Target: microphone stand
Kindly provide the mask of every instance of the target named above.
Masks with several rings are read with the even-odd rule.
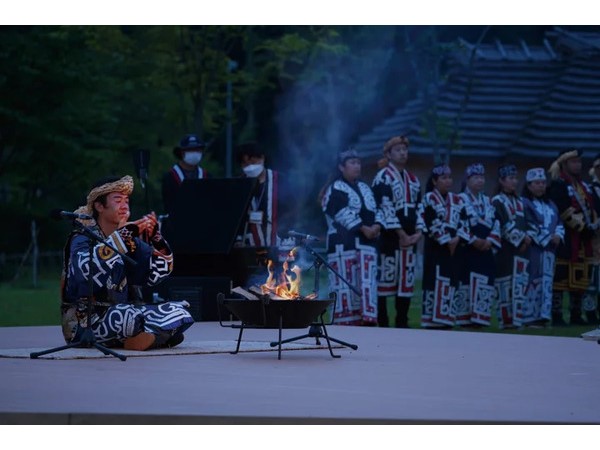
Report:
[[[318,296],[320,280],[320,268],[324,265],[342,281],[355,293],[359,296],[361,296],[361,292],[357,287],[353,286],[341,275],[319,254],[308,244],[308,240],[304,239],[304,247],[314,258],[315,275],[314,282],[314,293]],[[309,337],[314,337],[317,345],[321,345],[319,338],[324,338],[350,348],[357,350],[359,346],[329,336],[326,332],[324,334],[322,325],[318,323],[312,323],[307,334],[281,341],[281,344],[298,340]],[[333,324],[333,312],[329,325]],[[334,303],[334,312],[335,310],[335,301]]]
[[[127,360],[127,357],[108,348],[96,342],[91,325],[93,290],[94,265],[93,258],[93,250],[96,241],[103,244],[117,253],[127,262],[134,265],[138,264],[133,259],[121,253],[113,246],[106,242],[103,238],[87,227],[75,219],[72,224],[82,234],[89,238],[88,250],[89,258],[88,289],[88,295],[86,305],[86,325],[83,329],[79,341],[70,343],[66,345],[38,352],[34,352],[30,354],[30,359],[36,359],[40,356],[76,347],[88,348],[93,347],[100,351],[106,355],[111,355],[123,361]]]

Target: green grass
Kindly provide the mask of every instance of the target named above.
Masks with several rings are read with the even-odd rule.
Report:
[[[45,269],[42,273],[37,287],[33,288],[30,274],[25,272],[15,282],[0,282],[0,326],[27,326],[60,325],[59,301],[59,269]],[[519,334],[553,336],[580,337],[584,333],[591,330],[595,326],[578,326],[531,328],[504,330],[498,328],[495,317],[490,327],[474,330],[455,327],[456,332],[489,332],[509,334]],[[420,283],[416,286],[416,291],[409,310],[409,323],[412,328],[419,328],[421,311],[421,290]],[[303,283],[302,293],[306,295],[311,292],[314,285],[314,271],[310,270],[303,274]],[[395,314],[394,297],[389,297],[388,302],[388,311],[390,323],[394,324]],[[322,268],[320,276],[320,284],[321,292],[327,289],[328,279],[326,271]],[[565,299],[564,310],[564,317],[568,319],[568,305]]]
[[[40,277],[37,287],[34,288],[30,274],[23,273],[16,282],[0,282],[0,326],[27,326],[60,325],[60,301],[59,297],[60,287],[60,271],[45,271]]]

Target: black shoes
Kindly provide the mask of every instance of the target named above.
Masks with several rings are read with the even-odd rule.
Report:
[[[552,317],[552,325],[555,326],[566,326],[568,325],[561,314],[553,314]]]
[[[570,325],[577,325],[581,326],[584,325],[588,325],[588,323],[580,316],[582,315],[572,315],[570,319]]]
[[[595,311],[586,311],[586,316],[587,324],[590,325],[598,325],[600,322],[598,319],[598,317]]]
[[[165,346],[165,347],[170,348],[172,348],[180,344],[184,341],[184,337],[183,333],[176,333],[170,338],[166,341]]]

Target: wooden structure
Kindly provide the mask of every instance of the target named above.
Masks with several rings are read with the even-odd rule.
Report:
[[[522,41],[518,44],[507,45],[499,41],[477,46],[460,39],[456,50],[449,57],[446,82],[439,87],[437,97],[428,104],[423,97],[418,97],[406,103],[391,116],[369,133],[360,137],[354,145],[365,160],[365,177],[369,178],[377,160],[382,156],[383,143],[391,136],[405,134],[410,138],[410,166],[424,182],[434,161],[434,153],[448,156],[455,175],[455,185],[459,182],[466,166],[476,160],[486,163],[488,184],[495,184],[496,168],[503,162],[514,162],[523,176],[526,169],[537,166],[549,167],[560,151],[569,148],[578,148],[584,152],[585,173],[595,155],[600,153],[600,32],[571,32],[557,27],[550,31],[539,45],[531,46]],[[436,140],[426,125],[425,113],[432,110],[436,111]]]

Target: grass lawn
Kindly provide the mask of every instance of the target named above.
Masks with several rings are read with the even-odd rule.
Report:
[[[0,282],[0,326],[27,326],[60,325],[59,297],[60,287],[60,273],[59,269],[54,272],[50,271],[44,272],[40,278],[36,288],[32,287],[32,278],[24,273],[16,282]]]
[[[0,282],[0,326],[27,326],[60,325],[59,302],[59,286],[60,268],[55,270],[47,269],[43,271],[37,287],[33,289],[30,275],[25,273],[15,282]],[[582,333],[592,330],[596,326],[578,326],[531,328],[508,330],[501,330],[497,327],[497,323],[494,319],[491,327],[476,330],[455,328],[457,332],[494,332],[510,334],[520,334],[554,336],[580,337]],[[413,328],[418,328],[420,323],[421,305],[420,283],[409,308],[409,325]],[[313,269],[303,274],[303,286],[302,293],[306,294],[311,291],[314,284]],[[388,300],[388,311],[390,323],[394,324],[395,314],[394,300],[392,296]],[[328,285],[327,272],[322,268],[320,279],[321,293]],[[565,300],[564,309],[564,317],[568,319],[568,307],[567,300]]]

